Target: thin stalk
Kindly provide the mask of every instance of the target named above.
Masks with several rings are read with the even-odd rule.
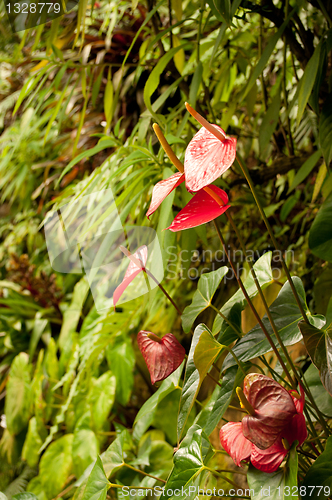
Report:
[[[221,474],[214,470],[207,467],[204,467],[205,470],[207,470],[218,477],[221,477],[219,478],[223,479],[233,486],[240,489],[240,487],[234,482],[225,476]],[[249,498],[251,497],[247,497],[245,498]]]
[[[269,334],[250,298],[246,290],[240,277],[238,277],[232,261],[228,253],[225,242],[218,226],[214,219],[214,224],[219,238],[223,247],[224,251],[233,270],[234,274],[243,293],[256,319],[265,335],[277,357],[292,385],[294,385],[293,380],[287,368]]]
[[[170,296],[164,288],[153,275],[149,270],[145,268],[143,271],[152,279],[153,279],[163,293],[171,303],[174,307],[180,316],[182,316],[182,312],[178,307]]]
[[[207,376],[211,379],[220,387],[222,387],[222,386],[218,380],[213,377],[210,373],[207,373]]]
[[[233,329],[236,334],[238,334],[239,333],[235,326],[232,323],[219,309],[212,304],[210,304],[210,306],[216,313],[220,315],[225,322]]]
[[[141,474],[152,478],[157,480],[166,484],[167,481],[164,480],[160,478],[147,473],[130,465],[126,463],[124,465],[128,468]]]
[[[265,310],[273,331],[275,335],[280,347],[285,355],[287,361],[292,368],[295,373],[295,368],[289,355],[287,349],[284,345],[272,317],[264,295],[261,288],[256,274],[252,263],[250,258],[247,260],[257,289]],[[241,248],[245,256],[247,253],[246,248],[239,232],[230,214],[226,211],[226,215],[232,227],[235,232],[240,243]],[[296,385],[289,372],[285,372],[289,379],[293,388],[296,389]],[[282,359],[278,357],[279,361]]]

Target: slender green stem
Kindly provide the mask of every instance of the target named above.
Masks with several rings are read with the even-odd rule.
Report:
[[[295,385],[284,362],[280,355],[280,354],[272,340],[256,309],[253,304],[246,290],[240,277],[238,276],[228,252],[225,242],[218,226],[214,219],[214,224],[225,253],[240,287],[256,319],[265,335],[277,357],[284,370],[292,384]]]
[[[207,373],[207,376],[211,379],[220,387],[222,387],[222,386],[219,381],[214,378],[210,373]]]
[[[214,475],[221,478],[222,479],[226,481],[233,486],[240,489],[240,487],[234,482],[222,474],[221,474],[214,470],[210,468],[206,467],[203,467]],[[248,498],[250,498],[249,496]]]
[[[243,366],[242,362],[241,362],[230,347],[226,346],[224,346],[226,350],[230,353],[241,370],[245,377],[247,374],[244,369]]]
[[[167,298],[172,304],[180,316],[182,316],[182,312],[178,307],[170,296],[164,288],[153,275],[149,270],[145,268],[144,271],[151,279],[153,279],[158,286]]]
[[[252,192],[254,198],[264,222],[268,231],[274,246],[276,250],[278,250],[281,257],[281,261],[283,269],[286,275],[299,308],[305,322],[310,323],[306,315],[297,292],[294,285],[289,272],[288,268],[286,264],[282,253],[279,248],[271,227],[269,222],[266,216],[263,208],[258,197],[252,180],[248,170],[244,164],[237,155],[237,160],[240,167],[247,181]]]
[[[148,476],[152,478],[157,480],[166,484],[167,481],[158,477],[152,475],[134,467],[126,463],[125,462],[125,466],[130,469],[139,473],[143,475]]]
[[[234,331],[238,336],[239,333],[237,329],[227,317],[216,307],[212,304],[210,304],[210,306],[216,313],[220,315],[223,319]]]

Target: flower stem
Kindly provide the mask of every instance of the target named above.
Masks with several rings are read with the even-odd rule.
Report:
[[[152,478],[157,480],[166,484],[167,480],[166,482],[165,480],[147,473],[130,465],[126,463],[125,464],[126,467],[143,475],[148,476]]]
[[[149,270],[145,268],[143,271],[152,279],[153,279],[163,293],[172,304],[180,316],[182,316],[182,312],[178,307],[170,296],[164,288],[153,275]]]

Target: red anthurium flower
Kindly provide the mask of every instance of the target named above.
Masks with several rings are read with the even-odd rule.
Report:
[[[137,338],[138,345],[146,363],[151,377],[151,383],[154,384],[158,381],[164,380],[180,366],[185,356],[185,350],[174,336],[170,333],[161,338],[151,332],[145,331],[139,331]]]
[[[304,399],[304,392],[300,386],[301,396],[299,399],[293,396],[294,391],[288,391],[296,407],[296,413],[289,419],[284,427],[280,432],[275,442],[269,447],[263,450],[259,448],[245,437],[243,430],[243,421],[238,423],[230,422],[223,426],[220,431],[220,440],[223,447],[233,459],[237,466],[241,466],[241,460],[246,461],[250,460],[253,466],[261,471],[270,473],[276,471],[286,456],[292,443],[297,440],[299,443],[298,447],[303,443],[307,436],[307,432],[305,420],[303,415]],[[276,397],[272,394],[272,398]]]
[[[145,215],[149,218],[157,209],[165,198],[177,187],[186,179],[184,173],[178,172],[173,175],[167,179],[159,182],[155,185],[153,190],[151,203],[148,211]]]
[[[171,225],[167,228],[174,232],[198,226],[213,220],[225,212],[230,206],[228,203],[228,197],[227,193],[217,186],[212,185],[208,187],[213,190],[217,194],[224,204],[222,207],[205,191],[203,189],[198,192],[178,214],[173,221]]]
[[[121,296],[129,285],[134,279],[145,267],[147,260],[147,256],[148,250],[146,245],[141,246],[135,253],[127,257],[131,258],[130,262],[122,282],[115,290],[113,294],[113,303],[114,307],[115,307]]]
[[[195,192],[210,184],[224,173],[234,162],[236,155],[236,138],[226,136],[225,132],[218,125],[211,125],[225,137],[223,141],[220,140],[204,127],[199,130],[188,145],[185,155],[184,168],[187,191]]]
[[[245,437],[255,444],[259,449],[267,449],[276,441],[283,429],[297,413],[293,399],[287,390],[277,382],[270,378],[261,374],[252,373],[247,375],[244,380],[244,395],[254,410],[254,414],[245,416],[242,422],[243,433]]]

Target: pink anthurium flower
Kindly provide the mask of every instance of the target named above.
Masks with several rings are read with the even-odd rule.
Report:
[[[153,190],[151,203],[148,211],[145,215],[149,218],[153,214],[168,195],[186,179],[184,173],[178,172],[173,175],[167,179],[159,182],[154,186]]]
[[[244,396],[254,410],[253,414],[245,416],[242,422],[243,435],[261,449],[267,449],[276,441],[283,429],[293,417],[298,413],[292,397],[287,390],[274,380],[264,375],[255,373],[251,373],[246,376],[244,380]]]
[[[185,350],[178,341],[173,334],[170,333],[161,338],[151,332],[141,330],[138,334],[137,338],[138,346],[143,356],[148,368],[151,378],[151,383],[154,384],[158,381],[164,380],[180,366],[186,354]]]
[[[190,142],[186,150],[185,156],[184,167],[186,186],[187,190],[191,192],[196,192],[210,184],[224,173],[234,162],[236,155],[236,146],[237,142],[236,138],[226,136],[225,132],[218,125],[212,125],[224,138],[224,140],[220,140],[204,127],[198,131]]]
[[[225,205],[221,206],[203,189],[198,192],[178,214],[173,221],[171,225],[167,228],[174,232],[191,228],[204,224],[213,220],[225,212],[230,206],[228,203],[228,197],[227,193],[217,186],[212,185],[208,187],[213,190],[220,198]]]
[[[302,387],[300,387],[301,397],[293,395],[295,391],[286,391],[291,398],[296,409],[296,413],[290,418],[287,421],[273,444],[267,448],[263,450],[247,439],[244,434],[243,429],[244,429],[243,422],[230,422],[223,426],[220,431],[220,440],[223,447],[233,459],[237,466],[241,466],[241,461],[246,461],[250,460],[253,466],[261,471],[270,473],[276,471],[286,456],[290,448],[294,441],[298,441],[298,447],[302,444],[307,436],[307,432],[305,420],[303,415],[304,401],[304,393]],[[275,397],[275,393],[272,396],[272,404]],[[267,400],[269,395],[265,395]],[[277,413],[278,409],[274,407]]]
[[[135,253],[130,255],[128,251],[128,258],[130,258],[130,262],[122,282],[115,290],[113,294],[113,302],[114,308],[125,290],[138,274],[145,269],[146,261],[147,263],[148,250],[146,245],[141,246]]]

